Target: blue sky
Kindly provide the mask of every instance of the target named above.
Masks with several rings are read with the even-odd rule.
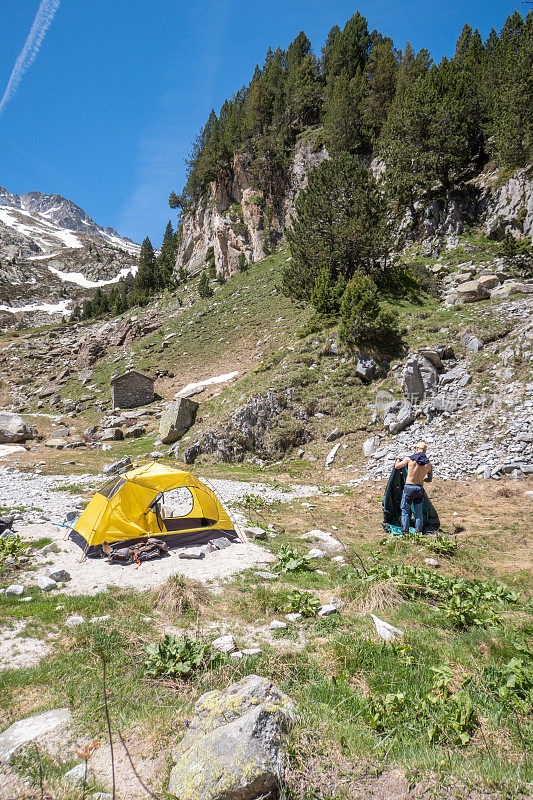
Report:
[[[370,27],[390,36],[400,50],[409,40],[416,49],[427,47],[435,60],[453,53],[455,42],[465,21],[478,28],[485,39],[492,26],[499,30],[509,13],[522,6],[499,0],[428,2],[424,0],[370,0],[356,4],[340,0],[80,0],[62,0],[37,55],[0,115],[0,184],[17,193],[34,190],[65,195],[83,208],[100,224],[109,225],[138,241],[148,234],[158,246],[167,220],[174,217],[166,202],[171,189],[180,190],[185,179],[184,160],[199,129],[213,106],[217,111],[225,99],[249,80],[257,62],[262,62],[268,46],[285,48],[303,28],[318,54],[330,28],[335,24],[342,26],[357,9],[366,16]],[[39,6],[38,0],[2,0],[0,63],[0,96],[5,88]]]

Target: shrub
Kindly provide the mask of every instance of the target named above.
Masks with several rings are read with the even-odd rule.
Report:
[[[198,293],[201,298],[210,298],[213,294],[213,290],[210,285],[208,274],[204,271],[201,276],[198,285]]]
[[[238,271],[242,273],[242,272],[246,272],[248,269],[248,263],[245,255],[242,251],[239,256],[238,263]]]
[[[341,308],[341,321],[339,329],[339,338],[352,349],[368,349],[391,355],[396,354],[401,348],[401,337],[397,316],[394,312],[383,308],[379,300],[378,291],[374,282],[368,276],[354,276],[348,284],[342,297]]]
[[[210,645],[197,639],[191,639],[186,636],[182,639],[167,633],[159,644],[154,643],[145,648],[148,657],[144,663],[144,671],[147,676],[154,678],[162,676],[187,678],[194,672],[208,669],[218,666],[223,659],[222,654],[213,651]]]

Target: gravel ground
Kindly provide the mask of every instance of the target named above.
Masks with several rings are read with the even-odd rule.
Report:
[[[142,563],[137,569],[134,564],[126,566],[108,564],[106,559],[87,559],[81,562],[82,550],[73,542],[64,538],[66,530],[50,523],[28,525],[18,525],[16,529],[24,538],[31,541],[45,536],[58,543],[59,552],[32,557],[32,565],[36,570],[17,577],[17,582],[27,587],[36,585],[39,577],[48,574],[49,570],[64,569],[70,574],[71,580],[63,584],[63,588],[53,589],[54,595],[65,594],[95,594],[105,591],[108,586],[126,587],[141,590],[153,589],[165,583],[171,575],[179,574],[206,583],[223,579],[250,567],[266,564],[276,559],[270,552],[253,543],[234,543],[222,550],[206,554],[202,559],[179,559],[180,548],[174,549],[164,558]]]
[[[103,476],[86,475],[58,476],[43,475],[37,472],[23,472],[7,465],[0,468],[0,506],[12,509],[23,509],[18,513],[23,523],[62,522],[67,512],[84,505],[82,496],[61,490],[68,485],[79,487],[83,490],[90,490],[102,482]],[[318,493],[320,488],[310,485],[295,485],[286,491],[278,489],[263,483],[244,482],[224,479],[214,479],[209,481],[224,505],[231,505],[240,501],[248,494],[253,494],[261,497],[267,502],[281,501],[285,503],[295,499],[310,497]]]

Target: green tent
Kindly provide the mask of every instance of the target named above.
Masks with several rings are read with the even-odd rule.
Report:
[[[387,532],[401,535],[401,501],[407,473],[407,468],[397,469],[393,467],[385,491],[382,502],[383,516],[383,526]],[[423,533],[429,533],[439,530],[440,526],[440,521],[437,512],[426,494],[424,499],[423,516],[424,522]],[[414,534],[414,517],[411,510],[410,529]]]

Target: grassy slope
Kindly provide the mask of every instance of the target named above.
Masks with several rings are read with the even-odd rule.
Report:
[[[293,798],[340,798],[353,796],[357,787],[372,788],[381,768],[400,764],[418,790],[436,784],[435,797],[468,797],[471,791],[515,798],[530,775],[527,758],[532,736],[531,722],[523,712],[497,700],[485,668],[499,672],[531,635],[530,574],[526,566],[532,538],[527,534],[530,506],[523,493],[526,484],[509,481],[440,485],[437,480],[430,490],[447,530],[459,529],[457,552],[448,557],[436,554],[446,576],[496,578],[523,592],[519,604],[497,608],[501,627],[453,629],[443,609],[422,599],[407,600],[380,583],[373,595],[353,567],[337,567],[329,559],[319,565],[324,574],[303,571],[284,576],[273,586],[250,573],[227,583],[224,592],[181,614],[153,595],[114,590],[95,599],[38,597],[28,604],[2,600],[2,612],[8,620],[28,619],[27,636],[60,633],[54,652],[35,669],[7,671],[0,676],[0,702],[7,714],[24,714],[61,704],[71,704],[80,732],[104,736],[97,649],[110,644],[111,714],[123,731],[140,731],[152,752],[168,752],[198,694],[251,672],[272,676],[299,704],[301,719],[290,741],[289,795]],[[322,472],[323,457],[329,448],[323,437],[336,425],[350,431],[365,425],[376,388],[393,385],[387,378],[367,389],[353,377],[353,365],[322,354],[332,330],[324,329],[301,339],[295,334],[310,316],[306,307],[296,307],[275,290],[286,253],[281,251],[219,289],[212,300],[201,301],[179,314],[174,298],[164,298],[157,304],[167,315],[163,328],[132,345],[136,366],[142,370],[171,369],[177,378],[161,382],[159,389],[166,398],[187,382],[238,369],[240,380],[202,400],[201,418],[189,438],[220,422],[246,396],[295,382],[301,387],[302,399],[326,415],[312,423],[315,437],[302,461],[292,456],[270,466],[201,464],[204,473],[283,481],[289,477],[341,485],[351,471]],[[280,503],[268,509],[251,501],[246,511],[255,524],[275,524],[279,534],[266,542],[276,553],[284,543],[305,550],[297,536],[313,528],[336,529],[356,567],[360,555],[367,568],[395,564],[424,565],[424,559],[434,554],[414,541],[379,544],[381,486],[369,485],[338,493],[324,492],[310,503]],[[480,723],[466,747],[458,747],[449,737],[430,745],[426,731],[403,725],[394,733],[373,728],[364,714],[368,699],[402,692],[415,706],[432,685],[435,665],[451,667],[456,691],[464,679],[471,679],[460,697],[470,696]],[[203,631],[210,639],[226,623],[241,646],[259,644],[265,657],[227,663],[186,683],[142,680],[143,645],[155,640],[168,628]],[[490,316],[480,319],[478,308],[445,309],[427,295],[418,302],[403,302],[401,312],[410,345],[451,340],[459,353],[458,332],[468,325],[487,335],[493,334]],[[310,589],[322,602],[334,595],[347,603],[339,616],[307,620],[276,638],[267,630],[270,620],[281,615],[291,587]],[[405,631],[406,649],[380,645],[367,612],[371,610]],[[92,625],[70,632],[62,624],[72,610],[88,616],[110,614],[112,620],[100,634]],[[106,397],[109,374],[118,369],[115,351],[95,365],[96,397]],[[110,453],[73,451],[74,470],[99,469]],[[345,436],[349,448],[338,457],[340,468],[360,460],[361,439],[369,434],[361,431]],[[153,449],[153,437],[114,445],[112,455],[136,454]],[[90,409],[74,421],[81,430],[99,417]],[[482,389],[485,369],[480,353],[473,379]],[[161,353],[161,338],[172,332],[181,334]],[[74,380],[64,392],[67,397],[86,391]],[[11,568],[0,578],[4,585],[17,577]],[[64,455],[55,454],[57,470],[64,471]],[[49,783],[62,795],[50,770]],[[141,624],[144,614],[154,619]]]

